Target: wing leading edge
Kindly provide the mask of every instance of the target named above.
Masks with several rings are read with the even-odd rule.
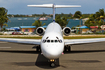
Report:
[[[79,5],[60,5],[48,4],[44,4],[40,5],[26,5],[29,7],[35,7],[48,8],[54,8],[52,7],[57,8],[71,8],[78,7],[82,7]]]
[[[82,44],[89,43],[100,42],[105,41],[105,38],[93,38],[91,39],[66,39],[64,40],[65,44],[65,45],[69,45]],[[19,43],[29,44],[33,44],[40,45],[41,41],[40,39],[21,39],[7,38],[0,38],[0,41],[8,42]]]
[[[94,38],[90,39],[73,39],[69,40],[71,39],[66,39],[64,40],[65,44],[65,45],[69,45],[80,44],[90,43],[99,42],[105,41],[105,38]]]
[[[40,45],[41,40],[39,39],[20,39],[8,38],[0,38],[0,41],[9,42],[18,43],[31,44]]]

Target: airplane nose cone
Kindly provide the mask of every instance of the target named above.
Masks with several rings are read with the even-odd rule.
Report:
[[[52,48],[50,45],[50,48],[46,50],[45,49],[45,54],[43,55],[49,59],[55,59],[60,58],[58,57],[62,54],[62,50],[61,50],[58,48],[53,46]]]
[[[51,59],[55,59],[60,57],[59,56],[61,55],[61,53],[57,51],[52,49],[53,50],[46,51],[46,57]]]

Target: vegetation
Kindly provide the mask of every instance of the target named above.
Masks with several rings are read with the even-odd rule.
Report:
[[[81,26],[81,19],[85,18],[89,18],[85,23],[85,25],[89,27],[92,26],[99,26],[99,30],[100,28],[100,26],[105,24],[104,20],[105,18],[105,13],[104,9],[99,9],[99,11],[98,11],[93,14],[82,14],[81,11],[76,11],[75,14],[70,13],[68,14],[60,13],[62,14],[56,14],[56,22],[60,24],[62,28],[66,26],[68,24],[69,20],[66,19],[73,19],[77,18],[80,19],[80,25],[78,26]],[[17,15],[19,14],[15,15],[13,16],[15,17],[46,17],[47,16],[52,17],[52,15],[51,14],[47,14],[43,13],[41,14],[32,14],[31,16],[27,15]],[[36,26],[37,26],[37,27],[45,25],[45,22],[43,25],[42,22],[41,22],[37,20],[38,21],[36,21],[31,25]],[[10,13],[8,16],[12,16]],[[74,27],[73,26],[73,28],[74,28]]]
[[[46,14],[45,13],[41,14],[37,14],[27,15],[18,14],[14,15],[15,14],[8,14],[8,17],[46,17],[47,16],[52,17],[54,16],[50,14]],[[68,14],[60,13],[62,14],[56,14],[56,16],[65,17],[68,19],[74,19],[73,14],[72,13]],[[90,14],[81,14],[84,16],[81,18],[85,18],[89,17]]]
[[[88,17],[90,18],[85,22],[85,25],[89,27],[92,26],[99,26],[99,28],[102,24],[103,26],[105,22],[104,21],[105,16],[104,9],[98,9],[100,10],[95,13],[96,14],[92,14]]]
[[[8,10],[2,7],[0,9],[0,24],[1,30],[2,30],[4,23],[7,23],[9,19],[8,20],[7,13],[9,11],[6,11]]]
[[[80,11],[76,11],[74,15],[74,18],[78,18],[80,21],[80,27],[81,25],[82,13]]]
[[[69,21],[66,17],[62,17],[62,19],[60,16],[56,16],[56,19],[55,20],[61,27],[62,28],[66,27]]]
[[[0,35],[3,35],[3,33],[0,33]]]
[[[2,31],[7,31],[6,28],[3,28]]]
[[[31,24],[33,25],[31,26],[36,26],[36,28],[42,26],[43,26],[47,23],[41,24],[43,23],[39,20],[35,20],[35,22]]]

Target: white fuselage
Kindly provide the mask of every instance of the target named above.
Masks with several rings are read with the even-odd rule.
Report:
[[[55,59],[60,58],[58,57],[62,54],[64,47],[63,35],[62,30],[59,24],[55,22],[53,22],[48,25],[44,35],[41,41],[41,50],[44,56],[49,59]]]

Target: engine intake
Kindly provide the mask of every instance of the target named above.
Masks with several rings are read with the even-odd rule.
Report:
[[[44,35],[45,31],[46,30],[42,27],[38,27],[36,30],[36,34],[40,35],[40,36]]]
[[[63,34],[67,36],[70,35],[71,32],[71,28],[67,27],[63,28]]]

